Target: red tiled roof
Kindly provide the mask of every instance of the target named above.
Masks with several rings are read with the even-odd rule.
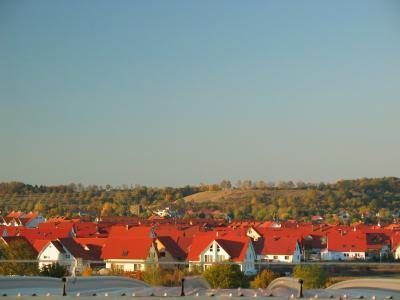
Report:
[[[97,235],[98,234],[97,225],[96,223],[92,222],[77,222],[75,223],[74,224],[74,230],[75,232],[77,237],[93,237]]]
[[[362,232],[354,231],[350,231],[348,232],[341,232],[343,233],[335,232],[331,232],[327,234],[327,247],[328,251],[343,252],[367,252],[367,247],[366,234]]]
[[[188,257],[188,261],[199,261],[199,256],[214,240],[226,251],[233,261],[243,261],[247,249],[250,242],[250,238],[243,236],[236,236],[232,234],[227,234],[212,232],[208,232],[206,233],[200,234],[193,237],[192,245],[191,245]]]
[[[137,226],[129,227],[126,225],[114,225],[116,226],[112,226],[109,232],[109,237],[112,238],[131,238],[146,237],[150,237],[152,231],[152,227],[148,226]]]
[[[293,255],[296,247],[297,239],[296,237],[272,236],[265,236],[254,243],[256,253],[262,255]]]
[[[149,237],[142,237],[140,238],[108,238],[107,242],[103,250],[101,257],[104,259],[132,259],[143,260],[148,257],[149,251],[153,244],[153,239]]]
[[[51,240],[46,240],[38,239],[33,241],[31,241],[32,246],[36,249],[37,253],[40,253],[43,249]]]

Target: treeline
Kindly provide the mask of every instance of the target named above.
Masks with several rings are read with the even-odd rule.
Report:
[[[303,188],[285,189],[279,193],[279,189],[267,190],[263,193],[250,193],[249,198],[233,203],[227,199],[219,203],[201,203],[201,205],[210,206],[216,209],[224,208],[232,218],[239,219],[254,218],[260,220],[282,220],[293,219],[310,221],[312,217],[319,215],[324,217],[326,221],[334,223],[350,223],[358,221],[364,221],[369,223],[398,221],[400,210],[400,178],[389,177],[391,178],[383,178],[348,180],[343,180],[333,184],[320,184]]]
[[[151,215],[154,209],[172,206],[186,216],[189,209],[198,216],[213,217],[204,213],[204,209],[210,209],[218,210],[232,218],[237,219],[277,220],[296,219],[310,220],[312,216],[319,215],[324,216],[331,222],[349,222],[361,220],[372,222],[379,220],[390,222],[394,218],[398,217],[400,205],[400,179],[393,177],[367,179],[343,180],[333,184],[294,182],[269,183],[262,181],[239,181],[233,184],[227,179],[218,184],[193,186],[157,188],[137,185],[133,186],[124,185],[119,187],[75,184],[52,186],[43,186],[31,185],[18,182],[0,183],[0,209],[4,212],[15,210],[21,210],[25,211],[38,210],[48,217],[60,215],[71,216],[84,212],[94,215],[138,215],[145,217]],[[224,195],[219,201],[195,203],[188,203],[183,200],[184,197],[203,191],[219,191],[224,190]],[[245,197],[238,199],[231,196],[237,190],[244,191]]]
[[[144,216],[151,214],[151,210],[156,207],[161,207],[171,205],[177,200],[200,191],[200,187],[188,186],[177,188],[168,187],[162,188],[149,187],[136,185],[132,187],[127,186],[115,188],[108,186],[104,187],[98,186],[84,186],[80,184],[75,184],[52,186],[35,186],[17,182],[11,182],[9,183],[0,183],[0,209],[4,212],[8,212],[13,210],[30,211],[34,210],[40,212],[49,217],[59,215],[68,216],[72,216],[82,212],[90,213],[92,215],[134,215],[141,214]]]

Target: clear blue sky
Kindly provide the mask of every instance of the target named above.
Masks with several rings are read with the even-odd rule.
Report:
[[[34,184],[55,184],[77,182],[88,184],[142,184],[159,186],[218,182],[224,179],[280,180],[333,181],[343,178],[386,176],[400,176],[400,5],[398,1],[85,1],[27,1],[1,0],[0,5],[0,181],[16,180]]]

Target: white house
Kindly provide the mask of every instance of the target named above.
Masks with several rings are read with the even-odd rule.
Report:
[[[93,255],[93,253],[90,248],[83,246],[79,244],[72,238],[65,238],[61,239],[50,241],[45,245],[38,255],[39,268],[42,268],[46,265],[57,263],[68,268],[68,271],[72,274],[78,273],[82,272],[85,268],[90,267],[90,261],[98,259]]]
[[[209,234],[199,235],[194,237],[188,256],[189,265],[189,269],[193,269],[195,266],[199,266],[204,270],[213,264],[227,262],[232,262],[240,266],[240,269],[247,274],[254,274],[257,272],[255,268],[255,262],[256,256],[252,242],[250,238],[245,236],[232,236],[228,235],[222,236],[218,236],[218,231],[216,234],[213,232]]]
[[[124,272],[129,271],[144,271],[149,266],[158,263],[158,256],[157,247],[153,238],[149,237],[141,237],[139,238],[109,238],[103,250],[101,258],[105,260],[107,269],[119,270]]]
[[[365,260],[366,258],[367,247],[366,234],[361,232],[356,231],[352,231],[346,232],[340,231],[342,232],[331,232],[327,234],[327,244],[326,248],[321,250],[321,260]]]
[[[39,224],[42,223],[46,222],[46,218],[41,215],[40,213],[36,212],[31,212],[25,215],[21,218],[20,219],[24,226],[28,228],[34,228],[38,227]]]
[[[40,213],[36,212],[30,212],[27,214],[20,212],[21,211],[15,212],[14,211],[10,213],[5,217],[1,217],[0,215],[0,224],[2,225],[15,227],[16,226],[23,226],[29,228],[36,228],[40,222],[41,223],[46,222],[46,218],[43,217]]]
[[[256,242],[255,241],[255,245],[257,256],[257,260],[263,262],[268,262],[291,263],[299,263],[301,260],[301,249],[299,243],[295,237],[289,237],[275,236],[271,237],[265,236]]]

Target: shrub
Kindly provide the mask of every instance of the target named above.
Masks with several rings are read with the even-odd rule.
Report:
[[[270,283],[275,279],[279,277],[280,276],[276,273],[268,269],[265,269],[255,277],[253,281],[250,282],[250,287],[253,288],[267,288]]]
[[[158,286],[162,285],[162,281],[161,272],[160,268],[151,266],[141,273],[142,280],[146,283],[152,286]]]
[[[44,276],[61,278],[67,276],[68,274],[68,272],[67,267],[61,265],[57,263],[52,263],[54,264],[44,265],[40,272],[40,275]]]
[[[174,269],[176,270],[163,270],[162,273],[162,285],[171,287],[174,286],[178,286],[181,284],[181,280],[184,276],[184,272],[178,269]]]
[[[236,288],[242,286],[244,276],[240,269],[241,268],[237,265],[220,264],[222,265],[214,265],[205,270],[203,274],[204,278],[208,281],[212,288]]]
[[[328,279],[328,273],[321,266],[317,265],[296,265],[293,270],[294,277],[300,278],[304,280],[304,288],[308,289],[313,288],[320,288],[325,287],[326,283]]]

